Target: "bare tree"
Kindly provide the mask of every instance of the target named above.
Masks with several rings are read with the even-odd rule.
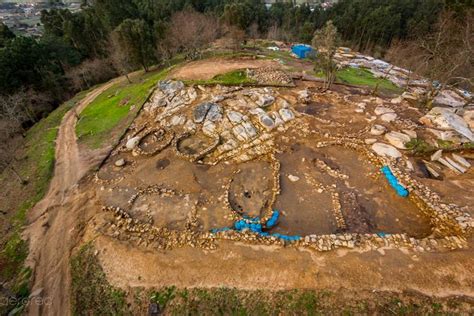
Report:
[[[289,42],[293,40],[294,40],[294,36],[289,32],[285,30],[277,24],[276,23],[269,27],[267,34],[267,39],[272,40],[284,41]]]
[[[462,18],[457,16],[453,12],[445,11],[441,13],[438,21],[435,27],[435,32],[427,36],[404,42],[399,42],[393,45],[386,56],[391,62],[402,66],[411,70],[415,73],[428,79],[428,86],[423,101],[427,107],[431,107],[434,99],[447,85],[451,85],[468,89],[472,89],[474,85],[472,74],[474,70],[474,53],[473,49],[474,35],[473,29],[474,23],[474,10],[469,10]]]
[[[33,108],[33,104],[37,103],[36,104],[44,102],[42,95],[38,94],[31,90],[20,90],[19,92],[9,95],[4,96],[0,95],[0,119],[7,120],[13,122],[21,129],[23,129],[22,124],[28,121],[34,124],[37,120],[37,114]]]
[[[237,27],[238,26],[225,24],[223,27],[223,31],[224,37],[226,40],[228,48],[232,49],[234,51],[238,51],[241,47],[241,45],[245,38],[245,31]]]
[[[77,91],[87,89],[93,86],[98,83],[104,82],[114,77],[116,73],[113,68],[110,61],[107,59],[93,59],[89,60],[86,60],[78,66],[68,70],[66,75],[73,87]]]
[[[114,67],[120,74],[125,76],[129,83],[131,83],[131,79],[130,79],[128,74],[134,69],[133,63],[131,59],[129,54],[124,50],[120,44],[118,37],[118,34],[113,32],[110,37],[109,42],[109,53],[110,59]]]
[[[257,47],[256,46],[256,42],[260,37],[259,27],[258,23],[255,22],[251,24],[248,29],[248,35],[251,40],[252,38],[253,44],[253,48]]]
[[[334,60],[334,56],[339,45],[339,36],[337,32],[337,28],[333,24],[331,20],[329,20],[324,27],[316,32],[312,41],[313,47],[317,48],[318,52],[315,68],[320,71],[323,71],[325,76],[324,89],[328,90],[336,78],[337,65]]]
[[[211,43],[219,36],[219,25],[218,21],[215,17],[197,12],[191,9],[187,9],[176,13],[171,18],[169,27],[166,34],[165,42],[170,46],[172,51],[185,53],[186,57],[192,59],[200,57],[200,52],[202,48]]]

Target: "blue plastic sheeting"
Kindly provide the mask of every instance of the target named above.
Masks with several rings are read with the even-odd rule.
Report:
[[[407,189],[400,184],[397,179],[393,174],[389,167],[385,166],[381,168],[382,173],[384,174],[388,181],[391,187],[396,191],[399,196],[403,197],[407,197],[409,193]]]
[[[275,210],[274,211],[270,219],[266,222],[266,226],[267,228],[271,228],[275,226],[276,225],[280,215],[279,211]]]
[[[308,57],[309,54],[313,52],[313,48],[307,45],[294,45],[292,48],[292,52],[300,59]]]
[[[247,230],[252,232],[260,236],[267,237],[275,237],[287,241],[296,241],[301,239],[301,236],[292,236],[275,233],[276,234],[271,234],[263,231],[264,228],[259,217],[249,218],[251,217],[244,216],[244,218],[235,222],[232,228],[226,227],[218,229],[212,229],[211,232],[215,233],[232,230],[238,231],[242,231]],[[276,225],[280,215],[280,211],[274,210],[271,217],[265,224],[265,228],[268,229],[273,227]]]

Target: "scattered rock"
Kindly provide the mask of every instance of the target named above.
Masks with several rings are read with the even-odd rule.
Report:
[[[434,98],[433,103],[437,105],[447,106],[455,108],[459,108],[464,106],[467,102],[460,96],[455,92],[451,90],[443,90]]]
[[[449,163],[450,164],[456,169],[460,172],[463,173],[464,173],[468,170],[467,169],[463,167],[451,159],[452,158],[446,157],[446,159]]]
[[[393,104],[400,104],[402,102],[403,98],[401,97],[396,97],[398,98],[393,98],[390,102]]]
[[[291,110],[286,108],[283,108],[279,110],[279,113],[282,119],[286,122],[294,119],[295,118],[294,114]]]
[[[117,167],[121,167],[125,165],[125,163],[126,163],[124,159],[119,159],[115,161],[114,165]]]
[[[440,150],[436,151],[433,155],[432,153],[430,160],[431,158],[431,161],[435,161],[439,160],[442,156],[442,150]]]
[[[296,182],[300,180],[301,179],[297,176],[291,175],[292,174],[288,175],[289,180],[292,182]]]
[[[185,87],[183,82],[181,81],[175,81],[167,80],[165,81],[160,81],[158,84],[159,89],[169,94],[173,94],[181,90]]]
[[[170,123],[171,126],[176,126],[185,124],[186,120],[186,117],[181,115],[179,116],[176,115],[172,117]]]
[[[212,104],[213,103],[202,103],[195,108],[193,113],[194,115],[194,121],[197,123],[202,123],[205,119],[208,112]]]
[[[382,115],[388,113],[394,113],[394,110],[391,109],[386,107],[380,106],[379,106],[375,109],[375,113],[377,116]]]
[[[127,149],[131,150],[135,148],[139,143],[140,141],[140,137],[136,136],[136,137],[131,138],[127,141],[126,146]]]
[[[270,130],[274,128],[275,127],[275,123],[273,119],[269,116],[265,114],[266,115],[263,115],[259,116],[259,120],[260,124],[268,130]]]
[[[379,136],[385,133],[387,129],[386,128],[385,126],[379,125],[375,124],[377,125],[372,126],[370,132],[372,135]]]
[[[412,130],[403,129],[402,132],[407,135],[412,139],[416,139],[417,138],[417,134],[416,131]]]
[[[455,160],[462,165],[467,168],[470,168],[471,166],[471,164],[464,158],[463,157],[453,153],[452,155]]]
[[[311,96],[309,90],[305,89],[306,90],[302,90],[298,92],[298,95],[299,99],[303,101],[303,102],[307,102],[310,98]]]
[[[243,115],[239,112],[233,111],[229,111],[228,113],[227,111],[227,116],[230,121],[235,124],[237,124],[241,123],[243,119]]]
[[[196,129],[196,125],[194,123],[190,118],[185,124],[184,127],[187,131],[192,131]]]
[[[379,118],[383,121],[387,122],[391,122],[397,119],[397,114],[393,113],[387,113],[385,114],[384,114]]]
[[[202,130],[205,135],[213,137],[211,136],[214,136],[216,134],[217,128],[215,124],[211,121],[206,120],[203,125],[203,126]]]
[[[212,103],[210,107],[208,112],[206,116],[206,120],[208,120],[212,122],[216,122],[221,120],[222,118],[222,108],[217,104]]]
[[[395,158],[399,158],[403,155],[396,148],[390,145],[382,143],[376,143],[372,145],[372,150],[380,156]]]
[[[278,98],[277,103],[278,107],[281,108],[289,108],[291,107],[290,103],[286,100],[281,98]]]
[[[259,107],[266,107],[270,105],[275,101],[275,97],[274,97],[270,95],[260,95],[260,96],[256,102]]]
[[[385,137],[389,143],[397,148],[402,149],[406,149],[406,148],[405,144],[411,140],[411,139],[408,135],[398,132],[393,131],[386,134],[385,133]]]
[[[367,139],[365,139],[365,143],[369,145],[371,145],[377,142],[377,139],[371,138]]]
[[[248,141],[255,137],[257,134],[255,128],[252,123],[248,122],[243,122],[242,124],[238,125],[235,126],[232,130],[235,136],[239,141],[244,142]]]
[[[456,173],[462,173],[448,161],[442,157],[437,160],[437,161],[444,165],[444,166],[448,167],[448,168]]]

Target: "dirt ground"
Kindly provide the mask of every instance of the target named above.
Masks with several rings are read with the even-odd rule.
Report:
[[[260,68],[268,66],[275,66],[279,64],[271,60],[267,60],[248,58],[231,59],[215,58],[192,62],[182,65],[170,74],[170,78],[182,80],[207,80],[211,79],[217,75],[224,74],[236,70],[245,69]]]
[[[241,156],[224,159],[213,150],[204,161],[194,162],[182,157],[175,147],[192,156],[211,145],[201,140],[173,143],[155,155],[135,155],[131,152],[115,152],[97,174],[101,181],[95,181],[93,173],[83,178],[90,166],[78,151],[74,132],[75,116],[70,112],[64,119],[58,136],[55,174],[48,195],[31,213],[31,227],[26,231],[31,243],[30,264],[35,266],[33,291],[42,289],[41,296],[54,298],[51,306],[29,305],[29,314],[65,314],[69,309],[69,257],[80,243],[92,241],[95,245],[99,259],[110,283],[119,288],[142,287],[147,289],[165,286],[280,290],[285,289],[337,289],[399,292],[409,290],[440,297],[456,295],[474,297],[474,285],[472,239],[468,239],[469,249],[426,252],[403,248],[380,247],[376,250],[347,249],[319,252],[310,249],[251,244],[241,241],[217,240],[215,249],[186,246],[176,246],[166,250],[154,248],[140,240],[109,234],[107,229],[115,229],[113,217],[100,210],[105,205],[128,209],[132,221],[151,222],[156,227],[178,232],[188,230],[203,235],[211,229],[231,226],[234,222],[226,200],[235,211],[243,211],[252,216],[262,216],[270,206],[282,210],[281,222],[271,231],[285,234],[316,235],[344,232],[353,233],[404,233],[411,237],[420,238],[432,235],[432,223],[414,204],[396,195],[382,178],[375,176],[377,169],[360,154],[350,149],[330,146],[318,149],[315,145],[326,133],[348,135],[360,133],[361,138],[369,137],[365,128],[376,105],[376,101],[369,101],[365,113],[355,113],[356,103],[369,98],[362,90],[352,92],[349,102],[343,102],[344,91],[338,91],[337,95],[318,93],[315,84],[297,82],[297,88],[273,91],[278,100],[265,111],[274,114],[280,101],[287,100],[295,116],[279,131],[267,132],[239,102],[251,99],[243,92],[236,91],[238,97],[221,102],[224,111],[239,109],[257,126],[257,136],[275,133],[271,141],[263,139],[261,150],[265,151],[269,143],[277,149],[245,162],[232,161],[255,153],[246,148]],[[212,59],[188,64],[175,70],[169,77],[184,79],[207,79],[236,69],[262,67],[275,63],[265,60],[234,60]],[[474,176],[472,170],[462,176],[449,175],[443,182],[432,183],[431,189],[472,213],[472,185]],[[184,126],[171,124],[172,116],[192,117],[195,106],[224,92],[200,91],[195,100],[166,118],[166,128],[181,136]],[[126,136],[131,138],[144,123],[149,127],[159,121],[155,112],[142,112]],[[280,191],[272,205],[274,183],[272,171],[274,158],[281,164],[278,175]],[[169,190],[165,193],[141,195],[130,203],[138,190],[152,185]],[[317,96],[305,106],[298,101],[298,92],[309,87]],[[404,106],[396,112],[405,119],[414,121],[419,112]],[[142,149],[159,148],[163,139],[148,137]],[[78,107],[78,112],[111,84],[92,92]],[[341,206],[341,215],[333,210],[335,195]],[[234,130],[231,124],[223,128],[222,139],[227,140],[225,130]],[[125,167],[115,167],[116,161],[125,158]],[[339,215],[346,219],[343,227],[338,220]],[[403,128],[391,122],[389,128]],[[426,183],[432,181],[413,175]],[[303,128],[315,132],[302,133]],[[320,184],[326,189],[318,192]]]
[[[26,263],[33,268],[33,281],[32,292],[42,290],[43,297],[53,298],[53,305],[35,305],[35,299],[29,306],[29,313],[34,315],[39,314],[54,314],[58,315],[69,308],[69,295],[63,288],[70,283],[69,260],[72,249],[77,243],[80,236],[76,226],[84,221],[81,205],[73,203],[81,195],[77,190],[77,183],[87,172],[97,160],[87,158],[79,152],[75,130],[77,119],[75,113],[79,113],[100,94],[118,81],[123,79],[119,78],[110,82],[91,92],[72,110],[65,115],[60,127],[56,144],[55,171],[47,194],[44,199],[31,210],[28,216],[29,225],[24,233],[26,238],[30,240],[30,252]]]

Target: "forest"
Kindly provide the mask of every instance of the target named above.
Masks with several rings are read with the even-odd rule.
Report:
[[[75,13],[62,9],[54,9],[42,12],[41,21],[44,26],[44,35],[38,39],[16,36],[4,25],[0,23],[0,127],[2,139],[8,139],[23,132],[76,93],[121,74],[125,75],[134,70],[141,68],[146,70],[153,65],[164,63],[180,53],[190,59],[198,57],[200,49],[218,38],[226,36],[238,39],[255,38],[311,43],[314,33],[332,19],[345,45],[381,58],[388,52],[409,53],[406,48],[410,41],[429,37],[436,29],[440,16],[449,12],[454,32],[459,28],[463,28],[466,20],[472,21],[473,0],[342,0],[328,10],[317,9],[312,10],[306,5],[296,6],[289,2],[278,2],[269,9],[259,0],[85,0],[79,13]],[[394,56],[394,60],[404,61],[403,56]],[[468,41],[472,36],[472,30],[467,29]],[[402,46],[406,49],[393,50]]]

